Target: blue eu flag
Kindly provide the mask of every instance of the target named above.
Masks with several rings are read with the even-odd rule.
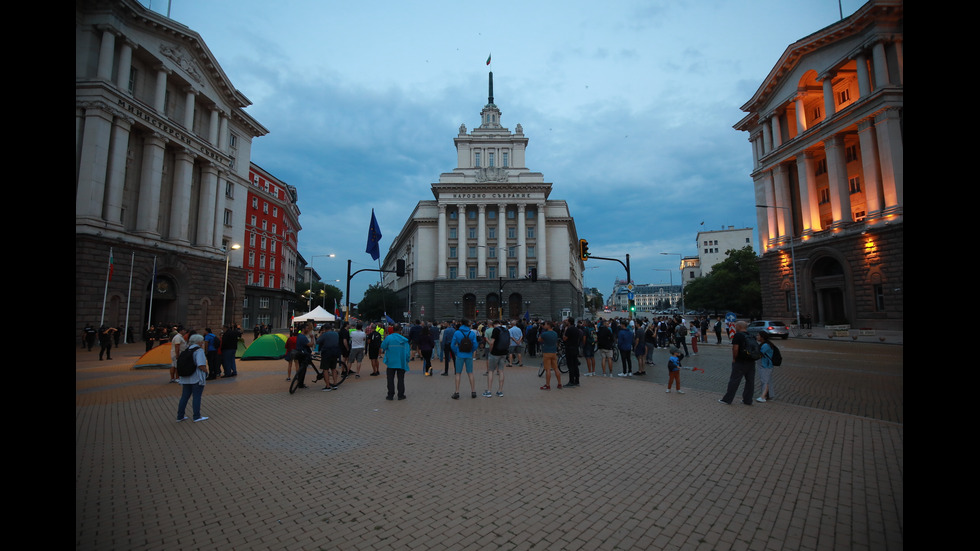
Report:
[[[380,253],[379,244],[382,234],[374,213],[372,208],[372,212],[367,243],[366,252],[370,254],[373,260],[378,260],[380,257]]]

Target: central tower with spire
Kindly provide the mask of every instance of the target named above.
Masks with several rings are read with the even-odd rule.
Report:
[[[481,124],[479,128],[484,129],[500,129],[500,109],[494,104],[493,83],[493,74],[491,70],[489,73],[488,98],[488,102],[481,112]]]

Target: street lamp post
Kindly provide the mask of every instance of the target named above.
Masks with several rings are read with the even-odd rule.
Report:
[[[230,261],[230,251],[226,251],[226,267],[224,281],[224,285],[222,291],[223,300],[222,303],[222,319],[221,323],[224,327],[226,319],[227,291],[229,271]],[[236,243],[231,245],[231,250],[238,250],[242,246]]]
[[[681,287],[680,304],[680,312],[681,316],[684,316],[684,288],[683,265],[683,256],[678,253],[671,253],[663,252],[659,254],[665,255],[678,256],[679,258],[679,271],[681,278]]]
[[[796,323],[798,329],[800,326],[800,315],[798,291],[798,284],[795,253],[795,243],[792,229],[791,227],[789,233],[791,249],[791,258],[794,287],[794,296],[796,315]],[[776,206],[768,205],[758,205],[757,203],[756,208],[769,208],[791,210],[787,207]],[[792,224],[792,214],[790,211],[790,224]]]

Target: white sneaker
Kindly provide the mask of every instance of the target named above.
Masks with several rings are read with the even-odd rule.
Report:
[[[665,392],[665,393],[669,393],[672,391],[668,388]]]
[[[617,376],[622,377],[626,377],[626,374],[624,373],[620,373],[618,374],[617,375]]]
[[[199,418],[194,420],[195,423],[207,420],[210,417],[203,416]]]
[[[679,394],[685,394],[685,392],[681,390],[680,390],[675,391]]]
[[[766,401],[767,400],[761,397],[757,397],[759,398],[756,398],[756,401],[761,403],[765,403]]]

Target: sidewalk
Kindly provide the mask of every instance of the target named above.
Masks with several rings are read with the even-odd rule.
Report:
[[[718,405],[719,385],[726,381],[725,346],[702,346],[697,358],[704,375],[682,374],[687,394],[665,394],[652,369],[649,378],[584,377],[578,389],[541,391],[535,360],[507,370],[503,398],[481,398],[487,382],[477,361],[477,398],[472,400],[464,373],[460,400],[451,400],[453,376],[422,377],[420,361],[406,377],[408,400],[386,402],[384,376],[351,378],[333,393],[313,387],[288,395],[283,361],[239,362],[239,378],[209,382],[204,394],[205,423],[174,422],[179,386],[167,383],[167,370],[129,370],[143,350],[141,343],[114,350],[113,361],[98,362],[97,351],[76,353],[76,549],[590,549],[900,549],[904,547],[903,423],[826,404],[843,376],[878,370],[863,378],[848,378],[859,396],[884,394],[901,409],[901,366],[868,367],[867,355],[901,354],[900,347],[860,343],[837,355],[843,343],[823,344],[827,337],[781,341],[780,347],[827,348],[835,363],[823,369],[799,368],[809,387],[805,394],[751,407]]]

